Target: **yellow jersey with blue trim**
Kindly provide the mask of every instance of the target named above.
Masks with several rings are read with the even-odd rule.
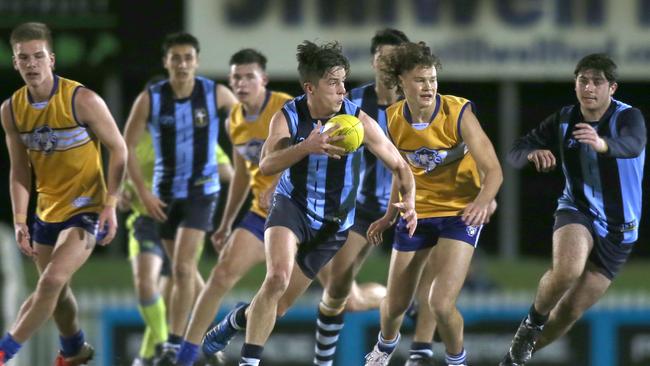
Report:
[[[463,141],[460,131],[462,116],[467,107],[473,108],[473,104],[469,100],[453,96],[436,94],[436,107],[429,122],[414,123],[407,102],[403,100],[392,105],[387,109],[388,129],[389,136],[403,157],[408,163],[414,176],[416,187],[415,208],[419,218],[458,216],[465,207],[475,199],[480,189],[480,178],[476,164]]]
[[[11,96],[11,110],[14,123],[27,150],[35,178],[37,197],[36,215],[43,221],[55,223],[64,221],[77,214],[91,212],[99,213],[102,209],[106,192],[99,141],[88,127],[76,119],[74,105],[74,99],[77,92],[83,86],[78,82],[55,76],[53,88],[49,100],[43,103],[33,103],[26,85]]]
[[[277,180],[278,175],[268,176],[262,175],[259,168],[262,147],[269,133],[269,126],[273,115],[281,109],[287,101],[294,98],[289,95],[281,92],[267,91],[266,98],[259,114],[255,116],[246,116],[242,103],[237,103],[232,109],[230,113],[228,130],[233,147],[244,159],[250,176],[250,186],[254,198],[252,202],[250,210],[255,213],[263,217],[267,217],[267,211],[260,207],[259,202],[259,198],[263,192],[271,188]]]

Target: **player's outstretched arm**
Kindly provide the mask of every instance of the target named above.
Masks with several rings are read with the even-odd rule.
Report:
[[[105,207],[99,218],[99,229],[103,229],[104,225],[108,225],[107,236],[98,244],[105,245],[111,242],[116,233],[117,225],[115,210],[121,185],[126,171],[127,153],[126,145],[107,106],[101,97],[87,88],[81,88],[77,93],[74,102],[77,117],[80,122],[87,124],[102,144],[106,147],[110,154],[108,168],[107,182],[108,196],[105,203]]]

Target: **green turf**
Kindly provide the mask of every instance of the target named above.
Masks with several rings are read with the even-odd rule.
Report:
[[[489,276],[500,288],[507,290],[534,290],[541,276],[550,264],[550,259],[524,258],[514,261],[509,261],[487,257],[480,258],[478,276]],[[97,256],[92,258],[75,274],[73,281],[74,288],[121,288],[132,287],[130,263],[126,259]],[[646,260],[634,259],[625,265],[612,286],[612,290],[629,291],[637,290],[650,292],[650,282],[638,280],[647,277],[650,261]],[[358,278],[360,282],[371,281],[385,282],[388,271],[388,258],[380,253],[370,257],[364,266]],[[264,265],[260,265],[243,278],[238,287],[245,289],[253,290],[258,287],[264,276]],[[214,257],[209,256],[200,262],[200,270],[206,278],[215,262]],[[26,275],[28,284],[35,284],[36,274],[33,264],[25,260]]]

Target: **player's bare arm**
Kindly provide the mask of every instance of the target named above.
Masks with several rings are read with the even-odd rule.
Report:
[[[263,175],[273,175],[281,172],[301,160],[309,154],[326,154],[331,157],[338,158],[344,153],[344,149],[329,144],[329,142],[335,140],[330,135],[335,129],[329,130],[323,133],[320,132],[322,126],[320,120],[306,139],[295,145],[291,145],[291,138],[286,118],[282,112],[278,111],[272,118],[269,129],[269,135],[262,148],[262,152],[260,162],[260,169]]]
[[[366,237],[369,243],[376,245],[383,243],[383,232],[393,225],[397,221],[399,210],[395,204],[399,202],[399,197],[397,183],[396,179],[393,179],[391,185],[391,193],[385,214],[380,218],[370,224],[366,233]]]
[[[461,122],[461,131],[462,137],[477,165],[477,167],[482,174],[481,185],[481,189],[474,201],[467,206],[463,211],[463,221],[468,225],[482,225],[488,221],[490,214],[495,211],[491,209],[491,205],[503,181],[503,174],[493,146],[490,140],[482,129],[478,120],[472,111],[468,109],[463,114]]]
[[[31,184],[31,172],[29,160],[26,148],[22,142],[11,115],[9,100],[5,100],[0,108],[1,118],[10,160],[10,195],[12,204],[15,234],[16,241],[21,251],[26,255],[31,257],[36,254],[30,243],[30,236],[26,221]]]
[[[107,225],[108,229],[105,238],[98,244],[105,245],[111,242],[115,235],[117,227],[117,222],[115,210],[120,189],[126,170],[127,158],[127,147],[107,106],[101,97],[89,89],[82,88],[77,92],[74,104],[78,120],[82,123],[86,123],[109,152],[109,159],[107,179],[107,197],[104,208],[100,214],[99,221],[99,227],[101,231]]]
[[[129,152],[127,165],[129,177],[133,184],[140,199],[143,203],[147,211],[148,215],[161,222],[165,221],[167,217],[164,210],[166,204],[153,194],[146,185],[141,173],[141,168],[135,152],[142,135],[145,131],[150,105],[150,99],[147,91],[143,91],[137,97],[128,117],[124,132],[124,138]]]
[[[236,97],[229,88],[221,84],[217,84],[216,88],[217,100],[217,109],[224,109],[229,112],[238,101]]]
[[[216,251],[219,252],[225,244],[231,232],[233,223],[247,196],[250,190],[250,175],[245,163],[245,159],[238,153],[235,148],[232,155],[234,167],[234,172],[233,179],[229,186],[227,199],[220,225],[210,238]]]
[[[363,111],[358,115],[364,126],[364,144],[369,148],[371,152],[381,160],[387,168],[393,172],[393,179],[400,194],[401,200],[391,205],[401,211],[409,229],[409,236],[414,234],[417,223],[417,216],[415,210],[415,185],[413,175],[407,163],[401,156],[397,149],[386,136],[375,121]]]

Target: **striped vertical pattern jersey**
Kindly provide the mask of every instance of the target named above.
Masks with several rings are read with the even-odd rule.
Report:
[[[55,223],[62,222],[79,213],[93,212],[98,213],[102,210],[106,189],[102,168],[101,150],[99,142],[87,125],[77,120],[74,107],[74,99],[77,91],[82,87],[80,83],[54,75],[53,89],[49,100],[43,108],[34,107],[26,85],[11,96],[11,110],[14,123],[27,150],[36,181],[37,203],[36,214],[42,221]]]
[[[196,77],[193,91],[189,98],[175,99],[172,87],[167,79],[148,87],[151,108],[149,116],[148,127],[154,144],[155,158],[153,181],[153,192],[162,199],[184,199],[190,197],[216,195],[220,188],[215,151],[217,147],[219,128],[219,119],[217,114],[216,83],[206,78]]]
[[[149,133],[144,133],[141,138],[136,147],[135,154],[140,167],[143,181],[147,189],[151,189],[152,184],[155,156],[152,139]],[[124,189],[130,192],[132,197],[131,206],[131,210],[138,215],[146,215],[147,211],[144,205],[140,200],[135,188],[130,180],[126,179],[124,186]],[[230,160],[228,156],[218,144],[217,146],[216,153],[216,157],[218,164],[229,164]]]
[[[390,198],[392,178],[392,172],[379,160],[369,150],[362,147],[363,153],[362,158],[362,178],[357,197],[357,201],[360,206],[363,206],[373,212],[385,212]],[[384,133],[387,134],[387,130],[386,105],[378,105],[377,96],[374,83],[369,83],[350,90],[350,98],[352,102],[361,107],[361,109],[378,123]]]
[[[323,154],[310,154],[283,172],[276,189],[276,194],[280,194],[290,198],[304,210],[310,222],[312,229],[319,230],[326,222],[334,222],[339,224],[339,231],[344,231],[352,225],[354,220],[356,196],[360,178],[361,158],[361,149],[337,159],[333,159]],[[297,144],[306,139],[318,121],[311,116],[307,104],[307,97],[302,95],[285,104],[282,110],[287,121],[291,137],[292,144]],[[345,98],[338,114],[350,114],[358,117],[361,109],[349,100]],[[320,121],[323,125],[327,121]]]
[[[261,174],[259,167],[261,152],[262,147],[268,135],[270,122],[274,114],[279,111],[286,102],[292,99],[288,94],[268,91],[264,104],[259,115],[253,118],[246,116],[242,104],[238,103],[234,106],[230,113],[228,130],[233,147],[244,159],[250,175],[250,186],[254,198],[250,210],[263,217],[267,217],[267,212],[259,206],[259,198],[263,192],[271,188],[275,183],[277,179],[277,175],[271,176],[265,176]]]
[[[475,161],[462,141],[461,130],[461,119],[466,108],[473,108],[473,104],[468,99],[453,96],[436,94],[436,106],[430,121],[426,123],[413,123],[408,105],[405,100],[393,104],[387,110],[389,136],[404,158],[408,162],[415,179],[416,189],[415,208],[419,218],[458,216],[463,209],[476,198],[480,189],[480,178]]]
[[[558,209],[578,210],[590,217],[599,236],[606,237],[613,242],[626,243],[633,243],[637,240],[642,208],[642,185],[645,157],[646,131],[645,122],[641,113],[638,109],[612,98],[609,108],[599,121],[585,122],[578,104],[566,106],[547,118],[535,129],[516,141],[508,157],[517,166],[522,166],[527,163],[527,154],[534,149],[550,149],[560,157],[561,166],[565,179],[565,187],[558,201]],[[581,122],[590,124],[608,144],[609,150],[603,154],[596,153],[589,145],[581,143],[574,139],[572,133],[576,124]]]

